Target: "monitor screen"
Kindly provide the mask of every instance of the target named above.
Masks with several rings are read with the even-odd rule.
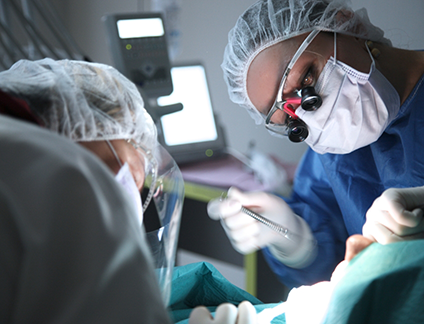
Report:
[[[219,156],[225,151],[225,139],[221,128],[216,121],[211,101],[205,68],[201,63],[194,63],[192,64],[179,65],[171,68],[171,75],[173,86],[173,92],[167,96],[159,97],[157,101],[159,107],[179,103],[183,104],[183,109],[173,113],[165,115],[160,118],[160,141],[177,162],[187,162]]]
[[[190,66],[180,66],[171,68],[171,74],[174,91],[168,96],[158,98],[158,105],[162,106],[177,103],[183,103],[183,110],[161,117],[164,140],[167,146],[171,146],[210,141],[216,140],[218,135],[216,127],[207,83],[205,70],[202,65],[192,65]]]
[[[155,37],[164,36],[164,30],[161,18],[141,18],[139,19],[122,19],[117,21],[117,26],[119,37],[122,39],[132,38]]]

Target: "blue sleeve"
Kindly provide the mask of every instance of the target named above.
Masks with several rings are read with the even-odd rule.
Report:
[[[295,213],[303,218],[309,225],[317,241],[318,247],[318,254],[314,262],[306,268],[300,269],[296,269],[285,266],[272,255],[266,247],[263,251],[266,259],[272,269],[283,283],[289,288],[297,287],[301,285],[310,285],[323,280],[329,280],[334,269],[340,261],[344,260],[345,246],[345,242],[348,236],[340,209],[337,202],[318,154],[308,149],[298,167],[295,178],[292,196],[286,200]]]

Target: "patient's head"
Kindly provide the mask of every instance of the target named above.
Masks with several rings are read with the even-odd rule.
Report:
[[[352,236],[351,236],[347,239],[346,244],[346,246],[345,261],[349,261],[351,260],[359,253],[371,244],[373,241],[361,235],[357,234]]]
[[[285,317],[286,317],[286,324],[301,324],[305,323],[314,324],[320,324],[323,320],[327,312],[333,291],[336,285],[344,275],[346,266],[353,258],[367,247],[374,242],[359,234],[351,236],[347,239],[346,244],[345,260],[340,263],[336,268],[333,273],[330,281],[326,281],[320,282],[311,286],[302,286],[291,290],[288,297]],[[308,312],[304,311],[308,308]]]

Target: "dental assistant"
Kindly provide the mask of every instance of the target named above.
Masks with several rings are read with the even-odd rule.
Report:
[[[421,135],[424,125],[424,52],[394,48],[381,30],[370,22],[365,9],[353,11],[346,0],[261,0],[249,7],[239,18],[230,33],[222,67],[231,100],[246,109],[258,125],[263,123],[272,135],[285,137],[294,142],[306,142],[309,147],[297,168],[292,195],[284,200],[270,193],[256,192],[243,193],[235,188],[230,189],[226,201],[211,201],[208,210],[211,219],[221,219],[225,230],[235,249],[244,254],[262,249],[270,266],[284,284],[290,288],[310,284],[329,279],[333,270],[345,255],[345,241],[349,236],[362,233],[374,241],[385,243],[424,237],[423,211],[419,209],[424,203],[424,139]],[[240,211],[242,205],[255,211],[298,234],[296,240],[289,240],[263,226]]]
[[[140,225],[141,209],[140,189],[148,172],[149,158],[140,151],[140,147],[154,155],[157,142],[155,125],[143,107],[143,101],[135,86],[115,69],[106,65],[76,61],[43,59],[38,61],[19,61],[8,70],[0,73],[0,228],[0,323],[171,323],[163,299],[144,231]]]

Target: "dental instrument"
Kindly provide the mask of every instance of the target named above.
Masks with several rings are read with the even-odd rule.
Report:
[[[241,211],[246,214],[277,232],[284,236],[286,238],[290,240],[291,240],[293,234],[289,229],[282,226],[257,213],[248,208],[244,206],[241,206]]]

